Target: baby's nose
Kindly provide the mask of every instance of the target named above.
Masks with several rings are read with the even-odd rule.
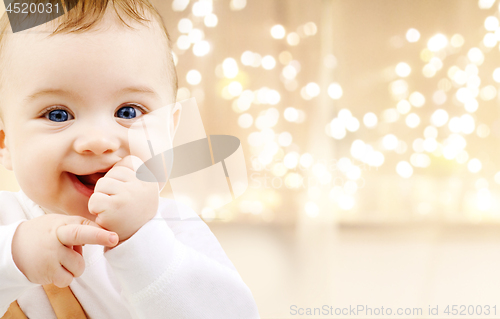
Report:
[[[74,143],[74,147],[75,151],[81,154],[88,154],[92,153],[96,155],[101,155],[107,153],[112,153],[118,150],[120,145],[118,138],[111,135],[110,133],[103,130],[94,129],[94,130],[84,132],[81,136],[76,139]]]

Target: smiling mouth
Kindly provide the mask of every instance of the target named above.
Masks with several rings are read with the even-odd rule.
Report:
[[[94,174],[84,175],[75,175],[78,180],[87,188],[93,190],[95,189],[95,186],[97,182],[100,178],[104,177],[106,173],[92,173]]]

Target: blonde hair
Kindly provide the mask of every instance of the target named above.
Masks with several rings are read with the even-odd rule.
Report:
[[[93,29],[103,17],[110,3],[123,25],[129,28],[133,28],[123,20],[122,15],[144,25],[144,22],[151,22],[145,15],[150,14],[159,25],[165,35],[167,48],[166,57],[167,75],[172,82],[173,90],[173,102],[175,102],[175,97],[177,92],[178,82],[172,55],[170,37],[161,16],[153,5],[147,0],[48,0],[33,0],[32,3],[50,3],[54,6],[58,3],[62,3],[66,13],[48,22],[58,26],[49,36],[67,33],[82,33]],[[6,11],[0,19],[0,62],[5,59],[1,57],[5,47],[6,39],[5,35],[9,30],[10,22]],[[3,73],[0,68],[0,83],[3,83]]]

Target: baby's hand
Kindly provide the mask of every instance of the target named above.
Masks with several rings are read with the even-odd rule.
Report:
[[[82,244],[94,244],[112,247],[116,245],[118,241],[117,235],[102,228],[95,223],[80,216],[71,216],[55,214],[48,214],[20,223],[14,235],[12,245],[12,256],[17,267],[31,282],[43,285],[52,283],[61,288],[69,286],[74,277],[78,277],[84,272],[85,264],[82,254]]]
[[[154,217],[157,211],[159,202],[159,189],[157,183],[149,182],[144,182],[138,179],[131,160],[143,163],[139,158],[132,156],[127,156],[113,166],[113,168],[107,172],[105,176],[98,180],[95,186],[94,192],[89,200],[88,207],[90,213],[96,215],[95,222],[104,228],[116,232],[119,236],[120,242],[129,238],[146,223]]]

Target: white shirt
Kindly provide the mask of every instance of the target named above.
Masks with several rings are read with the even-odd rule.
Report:
[[[190,210],[185,206],[176,205],[172,200],[161,198],[157,215],[142,227],[130,238],[116,247],[104,253],[101,245],[85,245],[82,250],[86,266],[83,275],[73,280],[70,287],[89,317],[97,319],[112,318],[146,318],[150,319],[161,318],[189,318],[218,319],[259,318],[257,307],[250,290],[245,284],[207,225],[194,213],[195,218],[180,220],[177,208]],[[42,216],[45,212],[21,191],[16,193],[0,191],[0,316],[4,315],[11,303],[16,300],[27,317],[35,319],[56,319],[55,314],[41,285],[30,282],[14,263],[11,251],[12,240],[17,227],[22,221]]]

